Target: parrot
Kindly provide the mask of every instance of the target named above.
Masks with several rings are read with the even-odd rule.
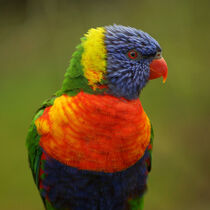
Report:
[[[26,142],[29,164],[35,183],[46,210],[142,210],[144,205],[144,195],[147,189],[148,174],[151,170],[152,152],[154,134],[151,123],[141,104],[140,97],[141,92],[149,81],[161,77],[166,81],[168,72],[167,64],[162,55],[162,50],[158,42],[146,32],[132,27],[114,24],[106,26],[91,28],[84,34],[71,58],[65,74],[61,88],[40,106],[35,114],[28,131]]]

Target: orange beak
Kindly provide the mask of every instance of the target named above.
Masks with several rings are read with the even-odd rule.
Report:
[[[168,68],[166,62],[164,59],[165,58],[158,58],[160,59],[155,59],[151,62],[150,67],[150,73],[149,80],[155,79],[161,77],[162,75],[163,79],[163,82],[164,84],[167,78],[168,70]]]

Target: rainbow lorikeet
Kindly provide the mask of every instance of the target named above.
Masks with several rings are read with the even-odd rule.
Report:
[[[57,210],[108,210],[143,209],[143,195],[145,191],[148,173],[151,168],[151,157],[153,137],[153,133],[150,121],[143,109],[139,97],[140,93],[148,81],[162,76],[165,82],[167,75],[167,65],[161,54],[161,48],[156,40],[143,31],[119,25],[113,25],[89,30],[84,36],[73,55],[66,73],[62,87],[53,97],[43,103],[36,113],[27,137],[27,144],[29,161],[35,183],[39,191],[46,209]]]

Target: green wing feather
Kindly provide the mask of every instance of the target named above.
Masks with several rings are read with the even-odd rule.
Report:
[[[38,111],[33,120],[29,129],[27,137],[26,143],[28,150],[28,155],[30,167],[32,171],[33,177],[36,184],[38,187],[38,176],[40,161],[41,154],[41,150],[39,146],[39,143],[40,137],[36,129],[35,122],[36,119],[40,117],[43,113],[43,110],[39,110],[41,111]]]
[[[143,210],[144,206],[144,200],[143,195],[142,197],[134,198],[128,201],[129,206],[129,210]],[[148,147],[149,157],[146,161],[145,164],[147,165],[148,171],[149,172],[151,171],[151,167],[152,155],[152,150],[153,144],[154,134],[153,129],[151,124],[151,132],[150,143]]]
[[[37,186],[38,190],[39,188],[39,174],[40,168],[42,163],[41,162],[42,151],[39,145],[40,137],[37,131],[35,124],[36,119],[40,117],[43,113],[45,108],[52,105],[56,97],[57,96],[52,96],[51,98],[45,101],[42,105],[37,111],[29,128],[27,137],[26,141],[26,145],[28,150],[28,154],[29,164],[33,175],[34,181]],[[47,201],[41,196],[46,209],[53,209]]]
[[[40,117],[43,113],[45,108],[52,105],[56,97],[57,96],[52,96],[51,98],[45,101],[42,105],[37,111],[29,128],[27,137],[26,141],[26,145],[28,150],[28,155],[30,167],[32,171],[35,183],[38,184],[37,175],[38,171],[39,173],[40,158],[42,153],[39,144],[40,137],[37,131],[35,124],[35,120]]]
[[[143,210],[144,205],[144,201],[143,197],[139,197],[141,198],[137,198],[129,200],[129,210]]]

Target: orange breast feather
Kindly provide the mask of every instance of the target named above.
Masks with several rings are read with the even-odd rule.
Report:
[[[108,95],[93,95],[81,92],[79,94],[73,97],[65,95],[56,98],[53,105],[45,109],[44,114],[35,121],[38,133],[41,135],[40,144],[49,155],[59,161],[70,166],[86,170],[110,172],[115,172],[123,170],[135,164],[143,155],[147,146],[149,145],[151,128],[149,120],[141,105],[140,100],[128,101]]]

